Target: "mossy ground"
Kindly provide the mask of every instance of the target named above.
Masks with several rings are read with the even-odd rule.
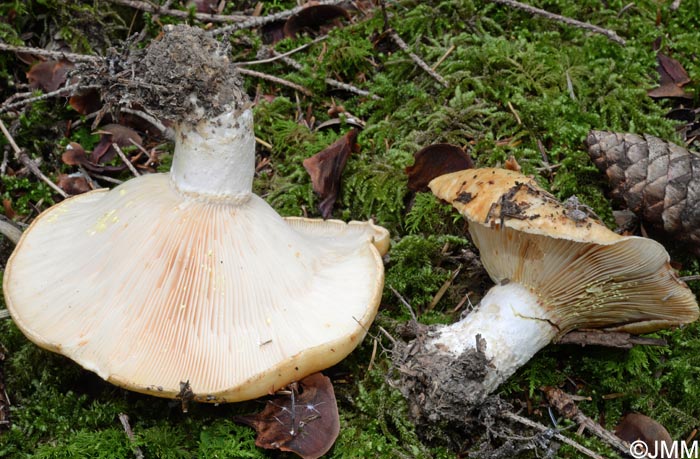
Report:
[[[304,66],[299,72],[278,61],[255,69],[293,81],[315,91],[311,98],[287,88],[247,77],[248,93],[276,96],[271,102],[260,102],[256,108],[256,135],[273,148],[259,146],[259,153],[271,161],[257,176],[255,187],[282,215],[317,215],[317,200],[301,161],[335,141],[347,128],[314,131],[302,122],[312,116],[318,123],[331,118],[326,111],[336,103],[367,123],[358,140],[362,150],[349,159],[334,217],[345,219],[374,219],[392,232],[394,244],[387,258],[387,285],[378,322],[388,328],[411,317],[388,287],[393,287],[411,303],[422,322],[447,322],[456,318],[455,306],[467,292],[475,303],[486,284],[474,286],[464,269],[432,311],[426,305],[464,259],[461,250],[470,248],[460,218],[430,195],[409,193],[403,171],[419,148],[434,142],[450,142],[468,147],[479,166],[497,165],[513,154],[526,172],[562,199],[575,194],[611,224],[613,207],[605,195],[606,184],[581,145],[589,129],[642,132],[677,141],[674,123],[664,117],[670,103],[654,101],[645,94],[657,81],[654,45],[681,62],[694,81],[685,88],[697,95],[700,82],[698,1],[684,0],[675,12],[668,2],[585,1],[537,0],[530,4],[614,30],[628,41],[623,47],[601,36],[483,1],[400,1],[387,3],[391,27],[430,65],[446,57],[436,70],[450,83],[447,89],[415,66],[407,55],[384,41],[372,45],[384,28],[382,14],[330,31],[328,39],[292,56]],[[0,430],[0,458],[134,457],[133,446],[139,446],[148,458],[240,458],[287,457],[255,448],[253,431],[230,421],[233,415],[259,409],[259,402],[222,406],[195,405],[184,415],[177,403],[138,395],[110,386],[66,359],[41,350],[29,343],[9,320],[0,321],[0,342],[7,349],[3,372],[12,404],[10,429]],[[551,425],[538,387],[548,384],[592,398],[579,408],[611,429],[626,411],[637,410],[662,422],[676,440],[687,438],[700,424],[700,326],[655,334],[669,340],[667,348],[639,347],[630,351],[550,345],[500,389],[504,397],[536,420]],[[406,404],[385,379],[391,368],[377,326],[353,355],[327,373],[334,379],[341,415],[341,434],[329,457],[456,457],[459,452],[420,439],[406,415]],[[43,1],[0,3],[0,38],[9,43],[29,42],[41,47],[58,42],[77,52],[102,54],[132,31],[146,27],[149,37],[159,34],[163,23],[179,22],[165,16],[154,22],[151,15],[107,3]],[[17,119],[5,118],[21,146],[42,161],[42,169],[50,176],[73,170],[60,163],[61,145],[71,140],[89,143],[89,131],[82,128],[65,135],[66,120],[80,119],[60,98],[35,104]],[[32,178],[1,177],[0,194],[20,217],[30,219],[59,198]],[[0,53],[0,75],[3,100],[18,90],[25,66],[10,53]],[[235,60],[253,60],[262,44],[258,36],[244,30],[231,36]],[[380,95],[380,101],[337,91],[324,83],[324,77],[339,79]],[[675,252],[684,274],[699,273],[700,261]],[[574,435],[575,439],[606,456],[614,453],[595,439]],[[130,444],[116,416],[128,413],[136,439]],[[291,8],[295,2],[266,2],[263,14]],[[311,39],[303,38],[279,42],[275,49],[286,52]],[[479,445],[477,433],[461,433],[465,450]],[[581,457],[574,450],[563,446],[555,457]],[[556,170],[545,170],[541,148]],[[375,338],[379,349],[369,369]],[[227,2],[230,10],[250,6]]]

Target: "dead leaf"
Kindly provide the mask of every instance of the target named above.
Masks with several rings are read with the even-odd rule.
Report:
[[[444,143],[439,143],[425,147],[414,154],[414,165],[406,167],[405,171],[408,176],[408,188],[415,192],[428,190],[428,184],[432,179],[445,174],[471,168],[475,165],[470,156],[460,147],[455,145]]]
[[[312,29],[316,29],[328,22],[334,19],[342,17],[350,20],[350,15],[346,9],[337,5],[310,4],[308,6],[289,18],[284,25],[284,35],[287,37],[294,37],[299,33],[305,30]]]
[[[91,191],[91,187],[89,185],[85,177],[81,175],[77,176],[70,175],[64,174],[60,174],[58,178],[57,185],[64,191],[70,195],[76,195]]]
[[[65,61],[48,60],[33,65],[26,75],[32,89],[41,89],[47,92],[51,92],[56,90],[63,85],[66,81],[68,71],[75,67],[72,63]]]
[[[195,0],[188,2],[187,7],[195,6],[197,12],[201,13],[214,14],[219,14],[218,4],[219,6],[219,0]]]
[[[96,164],[110,162],[116,154],[116,151],[111,144],[115,143],[121,148],[133,145],[132,140],[138,145],[142,145],[142,138],[137,132],[130,128],[119,124],[109,124],[102,127],[94,133],[102,134],[100,141],[95,147],[90,156],[90,160]]]
[[[657,55],[658,69],[661,79],[660,83],[662,85],[670,82],[682,87],[691,81],[690,77],[679,61],[669,57],[659,52]]]
[[[127,167],[126,165],[114,166],[107,166],[94,163],[88,157],[83,147],[79,143],[71,142],[66,148],[65,152],[62,155],[62,161],[68,165],[79,165],[92,172],[102,173],[109,172],[118,172],[123,171]]]
[[[71,96],[69,99],[69,105],[80,114],[87,115],[99,110],[102,106],[99,94],[97,90],[91,90],[82,94]]]
[[[2,199],[2,204],[5,216],[11,220],[15,218],[16,214],[16,213],[12,207],[12,201],[9,199]]]
[[[237,416],[234,420],[254,428],[257,432],[256,445],[263,448],[292,452],[305,459],[315,459],[321,457],[331,448],[339,433],[339,417],[333,387],[329,378],[318,372],[303,379],[297,384],[291,384],[291,393],[268,401],[263,411],[253,415]]]
[[[319,209],[323,218],[327,218],[331,216],[333,207],[338,195],[340,188],[341,175],[351,152],[355,150],[358,131],[352,128],[348,133],[332,144],[320,152],[313,156],[304,160],[303,165],[309,174],[311,178],[313,189],[321,198]]]
[[[646,93],[653,98],[681,98],[692,99],[693,95],[681,89],[691,81],[690,77],[683,67],[680,62],[660,52],[657,55],[657,69],[660,76],[660,86],[651,90]]]
[[[647,416],[637,413],[628,413],[621,421],[615,429],[615,435],[629,443],[640,440],[646,444],[650,451],[654,451],[658,444],[662,442],[666,443],[670,448],[673,441],[668,431],[661,424]]]

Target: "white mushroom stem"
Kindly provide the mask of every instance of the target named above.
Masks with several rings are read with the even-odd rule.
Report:
[[[486,376],[482,384],[487,394],[492,392],[541,349],[551,342],[557,334],[558,330],[547,318],[547,312],[538,300],[537,295],[527,288],[519,284],[511,282],[507,284],[494,286],[483,298],[477,309],[458,322],[439,329],[428,345],[443,352],[448,352],[457,357],[467,350],[481,348],[491,363]],[[485,341],[485,350],[477,342],[477,334]]]
[[[225,113],[212,120],[203,120],[194,126],[183,123],[176,127],[176,143],[171,173],[172,180],[176,188],[183,193],[217,198],[244,199],[251,194],[255,165],[255,141],[253,129],[253,114],[249,108]]]

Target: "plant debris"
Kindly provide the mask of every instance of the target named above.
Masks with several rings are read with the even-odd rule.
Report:
[[[3,368],[5,359],[4,346],[0,343],[0,432],[8,429],[11,427],[10,420],[10,408],[11,404],[6,391],[4,373]]]
[[[90,161],[97,164],[103,164],[108,163],[114,158],[117,153],[113,146],[114,142],[121,148],[136,145],[141,146],[143,141],[140,135],[131,128],[117,124],[109,124],[100,128],[96,133],[101,134],[101,138],[99,143],[95,147],[90,155]]]
[[[73,64],[64,60],[47,60],[33,65],[26,75],[32,89],[41,89],[47,92],[55,91],[66,82],[68,72],[73,68]]]
[[[673,441],[671,436],[663,425],[649,417],[639,413],[628,413],[615,428],[615,435],[629,443],[640,441],[644,442],[650,452],[654,452],[660,443],[665,443],[670,447]]]
[[[358,131],[355,129],[351,129],[342,137],[322,151],[303,161],[303,166],[310,175],[314,191],[320,196],[321,200],[318,207],[324,219],[330,217],[340,190],[341,175],[344,169],[350,153],[357,150],[356,142]]]
[[[653,229],[684,243],[696,254],[700,254],[700,156],[682,147],[650,135],[639,135],[628,133],[618,133],[602,131],[590,131],[587,140],[589,154],[598,168],[605,173],[613,188],[612,193],[613,200],[621,201],[643,221],[650,224]]]
[[[162,39],[153,41],[145,50],[129,50],[126,56],[114,56],[109,62],[114,69],[92,68],[93,64],[84,65],[86,84],[103,87],[102,98],[108,106],[115,107],[129,106],[138,103],[159,119],[185,122],[195,124],[203,119],[212,119],[224,112],[243,107],[248,103],[248,98],[241,88],[240,77],[227,56],[228,51],[225,45],[217,41],[201,29],[184,25],[166,26]]]
[[[414,164],[410,166],[406,167],[405,171],[408,176],[408,188],[413,191],[417,192],[422,191],[428,191],[428,183],[435,177],[460,170],[472,168],[474,164],[469,154],[465,152],[463,148],[455,145],[444,143],[438,143],[423,148],[414,154]]]
[[[305,459],[314,459],[322,456],[331,448],[339,433],[339,416],[333,387],[329,378],[320,373],[315,373],[291,385],[289,395],[284,395],[268,401],[264,410],[256,415],[237,416],[234,420],[254,428],[257,432],[256,445],[266,449],[277,449],[294,453]]]
[[[680,63],[680,62],[660,52],[656,55],[658,64],[657,69],[660,76],[660,86],[647,92],[651,98],[676,98],[693,99],[693,94],[685,91],[683,87],[692,81],[687,72]]]
[[[311,28],[318,29],[322,25],[337,18],[351,19],[347,10],[341,6],[329,4],[314,4],[310,3],[296,14],[287,19],[284,25],[284,35],[287,37],[293,37],[302,32]]]

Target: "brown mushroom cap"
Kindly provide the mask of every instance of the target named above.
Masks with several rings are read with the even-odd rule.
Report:
[[[24,234],[7,266],[3,284],[9,311],[20,329],[39,346],[65,355],[117,385],[154,395],[176,397],[182,382],[189,381],[196,400],[214,402],[254,399],[339,362],[359,344],[378,309],[383,285],[383,266],[381,257],[388,247],[388,232],[370,223],[311,220],[297,218],[283,219],[255,194],[235,203],[187,197],[175,189],[168,174],[152,174],[131,180],[110,191],[95,191],[68,199],[39,216]]]
[[[692,292],[678,279],[669,262],[669,256],[661,244],[646,238],[620,236],[589,216],[566,207],[537,185],[535,181],[517,172],[501,169],[485,168],[459,171],[436,178],[429,185],[435,196],[453,204],[469,222],[469,229],[475,244],[479,247],[483,264],[495,283],[518,282],[535,292],[548,310],[552,322],[559,330],[559,336],[578,328],[607,328],[634,333],[643,333],[697,320],[699,307]]]

